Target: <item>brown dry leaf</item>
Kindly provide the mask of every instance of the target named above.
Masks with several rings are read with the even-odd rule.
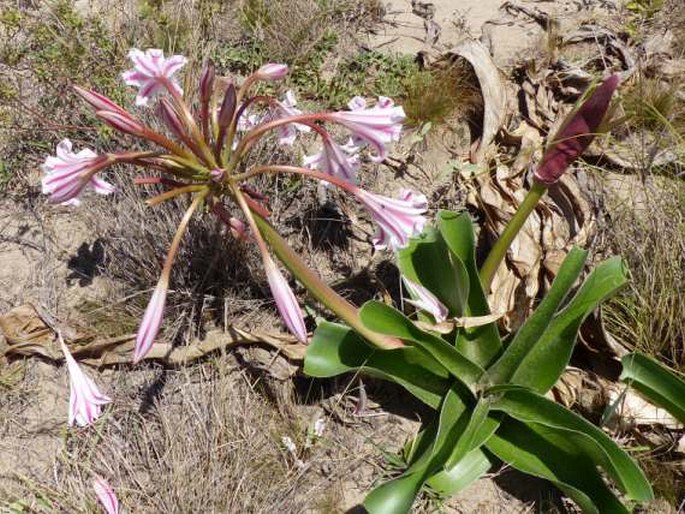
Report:
[[[483,121],[482,134],[478,145],[472,156],[472,162],[480,162],[488,148],[504,123],[507,113],[507,97],[506,90],[499,70],[492,59],[487,49],[480,42],[471,40],[463,43],[448,53],[457,55],[467,60],[473,68],[479,81],[483,99]]]
[[[586,246],[596,229],[596,213],[593,206],[572,175],[566,175],[542,200],[528,219],[511,245],[504,262],[498,269],[493,279],[489,301],[492,311],[505,313],[501,323],[506,330],[515,330],[531,314],[536,299],[550,284],[570,248],[575,245]],[[484,212],[486,221],[483,229],[490,241],[494,241],[502,232],[522,201],[528,188],[521,173],[512,167],[498,166],[494,173],[478,175],[467,199],[468,204]],[[520,137],[521,144],[528,139],[530,145],[534,139],[531,135]]]
[[[237,346],[262,345],[275,349],[292,362],[302,362],[306,346],[290,336],[257,332],[249,332],[232,326],[228,331],[209,331],[204,339],[194,341],[187,345],[175,347],[168,343],[156,342],[144,359],[161,361],[168,365],[174,366],[200,359],[213,352]],[[0,332],[4,337],[4,342],[0,348],[0,355],[6,358],[23,356],[25,357],[38,355],[59,362],[64,358],[55,339],[55,329],[51,322],[42,317],[32,305],[26,304],[11,310],[0,317]],[[135,339],[135,333],[108,339],[94,339],[92,335],[75,335],[67,328],[63,333],[70,350],[75,358],[89,365],[100,366],[130,363]]]
[[[0,316],[0,333],[4,338],[0,343],[0,355],[5,356],[11,354],[26,355],[37,354],[50,359],[56,359],[60,358],[61,353],[54,339],[54,333],[45,323],[31,304],[26,304],[13,309],[4,315]]]

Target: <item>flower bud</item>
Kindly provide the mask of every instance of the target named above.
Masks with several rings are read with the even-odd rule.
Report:
[[[210,59],[206,63],[201,76],[199,92],[200,92],[200,101],[202,105],[208,104],[213,90],[216,73],[214,64]]]
[[[145,137],[146,133],[144,126],[140,123],[127,115],[112,111],[98,111],[94,114],[100,119],[115,129],[121,132],[139,137]]]
[[[186,129],[180,120],[176,111],[167,98],[160,98],[158,105],[159,114],[161,119],[173,134],[181,140],[185,140],[187,137]]]
[[[218,124],[221,129],[225,129],[231,123],[236,107],[236,90],[234,85],[230,84],[227,89],[221,106],[219,111],[218,120]]]
[[[552,143],[544,154],[541,162],[534,174],[536,181],[548,186],[557,182],[568,168],[588,147],[595,137],[608,110],[614,92],[619,84],[619,76],[614,74],[604,80],[579,108],[568,117],[554,138]]]
[[[273,81],[282,80],[287,74],[289,70],[287,64],[273,63],[268,63],[259,68],[259,69],[256,73],[256,77],[260,80],[264,80]]]
[[[127,116],[130,118],[134,118],[131,114],[108,98],[94,91],[85,89],[78,86],[73,86],[74,90],[77,94],[97,111],[109,111],[118,113],[123,116]]]

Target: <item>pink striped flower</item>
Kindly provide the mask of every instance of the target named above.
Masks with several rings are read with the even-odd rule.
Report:
[[[288,90],[285,95],[285,98],[281,101],[276,102],[277,106],[271,113],[271,119],[279,119],[302,114],[302,111],[296,108],[297,102],[294,94],[292,90]],[[279,129],[279,144],[293,145],[298,132],[310,132],[311,128],[306,125],[297,123],[282,125]]]
[[[92,485],[98,500],[104,508],[107,514],[119,514],[119,504],[118,499],[113,489],[106,480],[100,477],[96,477],[93,481]]]
[[[138,330],[134,350],[134,355],[133,362],[137,363],[148,353],[158,334],[161,326],[166,299],[168,288],[168,280],[163,277],[158,283],[149,302]]]
[[[371,157],[374,162],[379,162],[387,157],[387,151],[386,144],[399,140],[405,116],[402,106],[395,106],[392,100],[386,97],[379,97],[378,101],[374,107],[368,108],[365,100],[357,95],[348,104],[350,111],[338,111],[330,115],[335,120],[346,127],[352,132],[355,139],[364,141],[372,146],[376,151],[376,155]]]
[[[72,426],[76,424],[79,426],[85,426],[94,422],[101,415],[101,407],[112,401],[109,397],[101,393],[93,381],[84,373],[70,353],[62,338],[60,336],[60,343],[61,349],[64,354],[70,380],[70,399],[68,424]]]
[[[314,169],[318,169],[329,175],[343,179],[351,183],[356,183],[357,176],[357,172],[360,166],[360,161],[358,153],[357,155],[358,148],[351,142],[343,146],[337,144],[326,131],[322,135],[323,147],[321,151],[315,154],[305,157],[303,162],[305,166]]]
[[[116,190],[111,184],[96,176],[96,173],[110,164],[111,160],[105,156],[99,156],[90,149],[84,149],[77,153],[72,153],[72,142],[68,139],[64,139],[56,146],[56,156],[48,156],[41,168],[45,175],[42,179],[42,192],[49,195],[50,202],[77,205],[81,202],[77,198],[86,186],[92,187],[97,193],[107,195]]]
[[[267,63],[259,68],[259,69],[256,73],[256,77],[260,80],[276,81],[285,78],[289,70],[287,64],[273,63]]]
[[[536,180],[548,186],[558,181],[567,169],[588,147],[594,139],[609,108],[613,94],[619,85],[619,75],[611,75],[589,96],[578,109],[569,116],[553,139],[552,143],[544,154],[541,162],[534,174]]]
[[[139,106],[145,106],[152,95],[165,89],[171,88],[181,96],[184,92],[172,76],[186,64],[187,60],[184,56],[176,55],[165,58],[162,50],[156,49],[149,49],[144,52],[135,48],[130,50],[128,55],[133,64],[134,68],[123,73],[122,77],[127,85],[139,88],[135,103]]]
[[[406,189],[401,190],[398,198],[391,198],[371,193],[358,188],[356,195],[370,213],[378,227],[377,232],[372,241],[376,249],[385,249],[389,247],[396,251],[404,247],[409,243],[409,238],[422,232],[427,220],[423,214],[427,211],[427,201],[425,195]]]
[[[430,314],[435,319],[436,323],[440,323],[446,320],[448,314],[448,310],[446,306],[426,288],[421,285],[411,281],[402,275],[403,282],[412,299],[407,299],[406,301],[417,308]]]
[[[271,257],[265,254],[264,259],[264,265],[269,285],[278,309],[284,322],[291,333],[301,342],[307,343],[307,333],[301,309],[293,292],[283,275]]]

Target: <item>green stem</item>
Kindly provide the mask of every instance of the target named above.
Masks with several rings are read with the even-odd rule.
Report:
[[[363,325],[358,315],[358,309],[337,293],[306,265],[296,252],[286,242],[268,221],[256,213],[253,213],[257,225],[263,237],[267,240],[273,251],[283,263],[308,290],[313,296],[339,317],[353,329],[372,344],[381,348],[390,349],[404,346],[399,340],[370,330]]]
[[[527,194],[520,206],[491,250],[480,271],[480,275],[481,281],[486,292],[489,291],[492,281],[499,266],[503,260],[511,244],[523,226],[525,222],[538,203],[540,199],[547,190],[546,186],[536,181],[531,189]]]

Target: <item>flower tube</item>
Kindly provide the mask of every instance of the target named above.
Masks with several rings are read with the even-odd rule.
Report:
[[[60,346],[65,358],[69,374],[70,384],[70,395],[68,424],[72,426],[75,424],[79,426],[85,426],[93,423],[101,415],[101,407],[112,401],[109,397],[101,393],[93,381],[83,371],[72,356],[60,335]]]

